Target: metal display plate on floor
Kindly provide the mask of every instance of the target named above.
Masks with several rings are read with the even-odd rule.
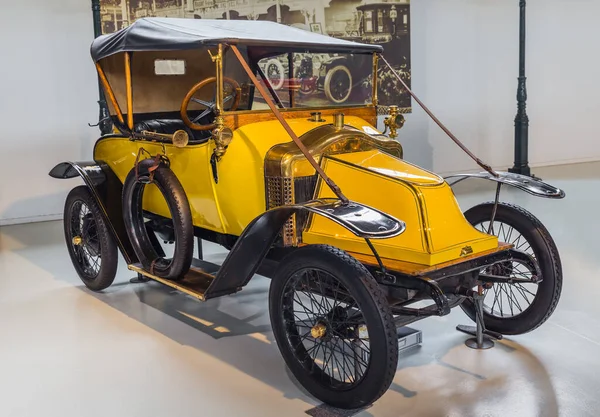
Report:
[[[402,327],[397,329],[398,335],[398,346],[399,354],[405,353],[422,344],[422,331],[408,327]]]

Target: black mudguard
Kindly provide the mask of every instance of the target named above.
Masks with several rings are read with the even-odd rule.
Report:
[[[473,178],[477,178],[484,179],[512,186],[535,196],[547,198],[562,199],[566,195],[564,191],[538,179],[519,174],[514,173],[495,171],[499,176],[495,176],[488,172],[472,173],[463,173],[450,175],[444,178],[446,181],[451,180],[456,180],[448,184],[452,186],[466,179]]]
[[[109,230],[128,264],[139,262],[136,256],[126,232],[125,225],[123,220],[121,195],[122,191],[122,183],[109,166],[101,162],[86,161],[88,162],[64,162],[57,165],[48,173],[51,177],[59,179],[65,179],[74,178],[79,176],[89,188],[99,207]]]
[[[284,224],[292,215],[305,212],[323,216],[341,225],[356,235],[366,239],[377,239],[394,237],[404,232],[406,227],[405,223],[377,210],[355,202],[344,204],[335,199],[321,199],[295,205],[277,207],[258,216],[247,226],[229,253],[205,295],[207,299],[234,292],[246,285],[255,273],[271,248]],[[110,168],[101,162],[63,162],[52,169],[49,174],[53,178],[66,179],[80,176],[90,189],[100,208],[108,227],[119,246],[126,261],[129,265],[139,262],[132,247],[123,222],[121,197],[122,191],[122,183]]]
[[[258,269],[261,263],[269,251],[286,221],[294,214],[298,214],[305,211],[326,217],[343,226],[359,237],[368,239],[375,238],[389,238],[403,233],[405,229],[405,223],[375,209],[356,203],[342,204],[339,200],[331,199],[323,199],[295,205],[277,207],[262,214],[252,221],[237,240],[218,272],[206,294],[206,298],[211,298],[237,291],[247,284]]]

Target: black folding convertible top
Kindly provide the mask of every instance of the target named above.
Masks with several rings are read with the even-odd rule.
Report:
[[[253,47],[276,47],[300,51],[305,49],[314,52],[360,53],[383,52],[382,46],[365,44],[343,40],[268,21],[218,20],[167,18],[142,18],[125,28],[115,33],[98,37],[92,42],[91,53],[95,62],[116,53],[142,51],[161,51],[194,49],[204,46],[214,46],[220,43],[243,45]]]

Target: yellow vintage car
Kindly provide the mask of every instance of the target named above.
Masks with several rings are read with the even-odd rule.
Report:
[[[95,292],[107,288],[115,278],[119,251],[141,282],[149,278],[203,300],[241,292],[266,258],[277,264],[269,294],[269,308],[274,337],[291,372],[308,391],[323,402],[342,408],[358,408],[372,403],[386,392],[395,374],[398,358],[397,328],[429,316],[443,316],[459,305],[477,324],[476,347],[483,348],[488,337],[526,333],[543,323],[556,308],[562,285],[561,263],[556,246],[544,225],[526,210],[499,201],[500,187],[505,184],[545,198],[563,198],[565,192],[536,179],[492,170],[481,162],[484,172],[444,178],[404,160],[397,132],[404,122],[396,107],[388,107],[384,133],[378,129],[377,72],[386,61],[381,47],[341,40],[270,22],[143,18],[116,33],[95,39],[90,50],[108,103],[114,130],[98,139],[91,162],[60,162],[49,175],[61,179],[81,177],[85,184],[72,189],[66,200],[64,215],[65,240],[74,266],[85,285]],[[373,83],[356,84],[342,105],[321,91],[303,95],[293,62],[313,54],[335,54],[351,62],[371,62]],[[449,182],[473,177],[496,181],[498,189],[495,201],[461,211]],[[221,266],[194,256],[194,238],[215,242],[230,250]],[[288,61],[286,79],[275,89],[261,68],[271,60]],[[429,299],[425,308],[413,305]]]

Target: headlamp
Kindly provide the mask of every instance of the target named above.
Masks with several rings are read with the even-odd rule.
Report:
[[[213,132],[214,139],[217,144],[222,147],[225,148],[230,144],[233,138],[233,132],[230,128],[226,127],[217,127]]]

